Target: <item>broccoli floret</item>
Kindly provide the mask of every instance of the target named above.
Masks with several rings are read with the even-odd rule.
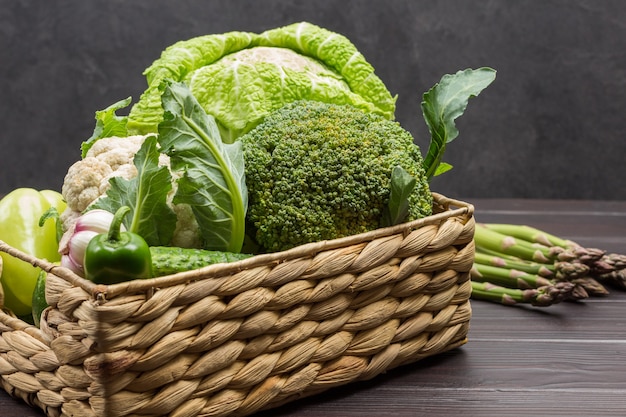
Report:
[[[432,198],[423,167],[422,155],[411,134],[398,123],[348,105],[340,105],[311,101],[295,101],[268,115],[260,125],[241,137],[244,150],[246,182],[249,194],[247,220],[253,229],[257,242],[267,251],[284,250],[301,244],[347,236],[379,228],[389,200],[392,168],[399,165],[416,178],[417,183],[409,199],[409,220],[431,215]]]

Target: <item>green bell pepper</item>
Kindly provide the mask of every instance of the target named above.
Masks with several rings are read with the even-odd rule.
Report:
[[[108,233],[98,234],[89,241],[85,252],[83,264],[86,278],[98,284],[112,284],[137,279],[152,278],[152,265],[150,247],[141,236],[135,233],[121,230],[122,219],[131,209],[123,205],[115,214],[110,227]]]
[[[0,239],[15,248],[41,259],[45,259],[51,262],[56,262],[60,260],[60,255],[58,251],[57,228],[55,222],[47,221],[41,226],[39,225],[40,217],[53,206],[60,213],[64,211],[66,205],[60,193],[52,190],[44,190],[40,191],[30,188],[18,188],[6,195],[0,202]],[[40,270],[26,262],[15,258],[5,253],[0,253],[3,261],[3,270],[0,279],[5,295],[4,306],[18,316],[30,315],[32,308],[32,296]]]

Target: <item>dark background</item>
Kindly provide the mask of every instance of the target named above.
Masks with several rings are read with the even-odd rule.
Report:
[[[496,81],[471,103],[458,123],[460,137],[449,146],[446,160],[456,168],[433,181],[432,189],[456,198],[500,197],[626,200],[624,181],[626,82],[626,3],[622,0],[542,0],[520,1],[498,0],[473,1],[461,0],[327,0],[309,1],[253,0],[37,1],[0,0],[0,195],[18,187],[53,188],[59,190],[68,167],[80,157],[79,144],[92,133],[94,112],[131,95],[135,101],[146,86],[142,71],[171,43],[200,35],[238,30],[256,32],[305,20],[346,35],[358,47],[393,93],[398,95],[396,119],[414,134],[424,153],[429,142],[419,103],[422,95],[444,74],[487,65],[499,71]]]

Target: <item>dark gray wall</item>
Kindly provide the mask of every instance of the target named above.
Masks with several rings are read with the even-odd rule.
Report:
[[[397,119],[414,134],[424,152],[428,142],[419,104],[422,94],[444,75],[469,67],[490,66],[498,70],[497,81],[472,102],[458,124],[461,136],[448,149],[447,159],[456,169],[433,181],[433,189],[453,197],[489,197],[626,199],[624,181],[626,77],[626,5],[623,0],[546,0],[520,1],[498,0],[473,1],[461,0],[327,0],[309,1],[253,0],[40,1],[0,0],[0,195],[20,186],[59,189],[69,165],[79,158],[79,145],[92,133],[94,112],[130,95],[136,99],[146,86],[141,71],[160,55],[161,50],[176,41],[200,35],[235,30],[258,31],[304,20],[347,35],[368,59],[392,92],[398,94]]]

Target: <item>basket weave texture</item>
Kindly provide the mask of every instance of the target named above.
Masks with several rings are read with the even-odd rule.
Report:
[[[304,245],[284,252],[260,255],[230,264],[221,264],[165,277],[103,286],[86,281],[61,268],[8,248],[0,248],[49,271],[46,294],[50,306],[43,314],[41,328],[31,326],[5,311],[0,312],[0,381],[5,391],[42,410],[49,416],[245,416],[354,381],[369,379],[389,369],[455,348],[466,343],[471,313],[469,271],[473,262],[473,206],[434,193],[436,213],[423,219],[346,238]]]

